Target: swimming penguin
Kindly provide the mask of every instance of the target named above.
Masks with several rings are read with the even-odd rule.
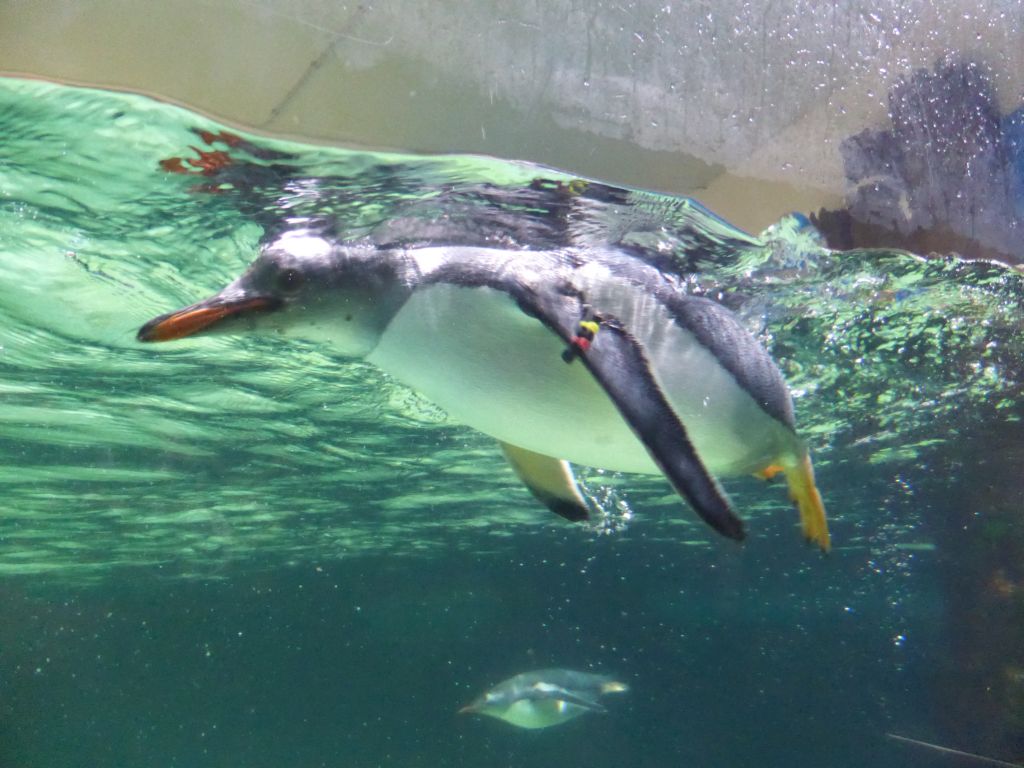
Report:
[[[485,715],[499,719],[521,728],[538,729],[560,724],[590,712],[606,713],[606,709],[598,700],[602,694],[627,691],[629,686],[608,676],[564,669],[546,669],[517,675],[497,685],[463,708],[459,712]]]
[[[796,434],[790,392],[768,353],[730,311],[714,301],[685,294],[682,278],[635,250],[610,245],[531,250],[462,246],[391,247],[365,241],[339,242],[313,229],[286,231],[265,244],[249,269],[212,298],[150,320],[137,333],[142,342],[166,341],[206,333],[272,332],[325,343],[342,355],[367,360],[429,398],[456,419],[497,439],[513,469],[537,499],[568,520],[587,519],[589,509],[576,483],[569,462],[617,471],[663,474],[705,521],[725,536],[742,540],[745,528],[713,475],[755,474],[766,478],[784,472],[807,538],[827,551],[831,543],[807,448]]]

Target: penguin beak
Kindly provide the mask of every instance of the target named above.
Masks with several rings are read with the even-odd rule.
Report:
[[[280,308],[282,304],[281,300],[268,296],[257,296],[234,299],[227,299],[217,296],[182,309],[162,315],[151,320],[141,327],[136,337],[142,342],[157,342],[175,340],[205,332],[229,318],[235,318],[256,313],[269,312]]]
[[[471,714],[479,712],[483,706],[484,703],[483,699],[478,699],[473,702],[459,709],[457,714]]]

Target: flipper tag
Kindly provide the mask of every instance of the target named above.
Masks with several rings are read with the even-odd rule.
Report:
[[[600,322],[593,319],[585,319],[578,322],[577,331],[570,342],[570,346],[562,353],[562,360],[567,363],[572,363],[578,355],[588,351],[596,335],[600,329]],[[590,315],[589,310],[585,318]]]

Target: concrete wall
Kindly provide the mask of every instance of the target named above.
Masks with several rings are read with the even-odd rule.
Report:
[[[314,0],[179,0],[151,3],[126,0],[10,0],[0,5],[0,71],[151,93],[255,129],[330,142],[431,152],[473,152],[537,161],[616,183],[694,195],[736,222],[756,231],[788,211],[841,207],[849,189],[841,142],[865,129],[888,129],[889,93],[895,84],[952,52],[980,64],[1003,113],[1020,107],[1024,72],[1024,5],[1016,1],[926,0],[839,3],[724,0],[719,2],[540,0],[501,4],[487,0],[383,0],[363,3]]]

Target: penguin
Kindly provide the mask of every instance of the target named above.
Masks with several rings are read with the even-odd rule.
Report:
[[[606,713],[607,709],[598,701],[602,694],[628,691],[628,685],[608,676],[564,669],[547,669],[519,674],[491,688],[471,703],[459,710],[459,714],[478,714],[497,718],[520,728],[541,729],[567,722],[589,712]]]
[[[570,466],[576,463],[613,471],[662,474],[709,526],[730,539],[743,540],[746,530],[715,476],[784,474],[806,538],[827,552],[830,537],[808,450],[797,434],[790,392],[771,356],[731,311],[715,301],[686,293],[682,268],[675,272],[640,250],[608,244],[528,250],[469,245],[387,245],[369,240],[339,241],[315,229],[295,228],[273,236],[244,273],[211,298],[149,320],[137,333],[141,342],[159,342],[212,333],[271,333],[323,343],[342,356],[366,360],[435,402],[453,418],[496,439],[516,474],[537,499],[568,521],[585,520],[590,512]]]

